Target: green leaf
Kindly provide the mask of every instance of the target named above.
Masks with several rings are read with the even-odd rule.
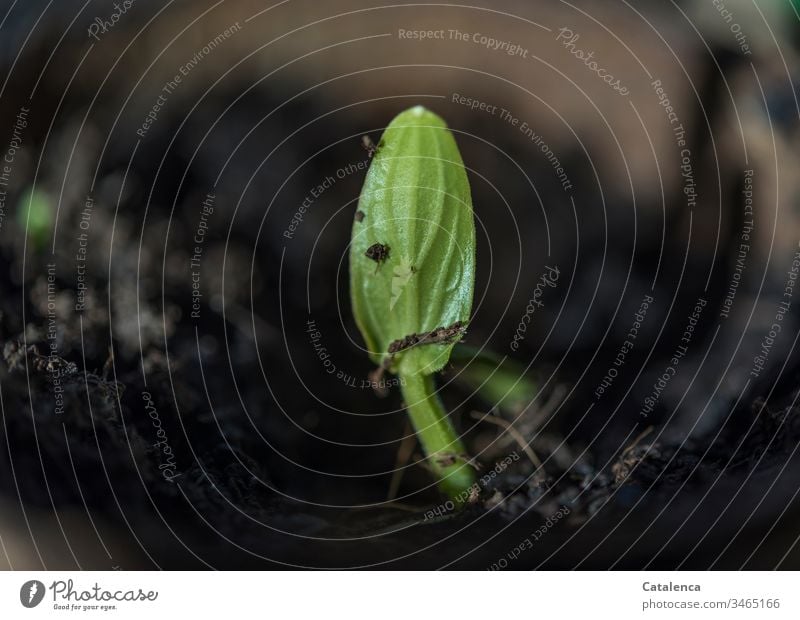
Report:
[[[351,294],[354,316],[366,342],[372,361],[402,374],[430,374],[439,370],[447,363],[453,346],[461,337],[470,317],[473,296],[475,264],[475,233],[469,183],[455,139],[441,118],[420,105],[400,113],[388,126],[379,142],[363,187],[353,228],[350,255]]]

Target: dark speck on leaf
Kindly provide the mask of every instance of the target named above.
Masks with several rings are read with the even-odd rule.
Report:
[[[380,264],[388,258],[390,249],[389,246],[379,243],[375,243],[368,248],[365,252],[366,257]]]

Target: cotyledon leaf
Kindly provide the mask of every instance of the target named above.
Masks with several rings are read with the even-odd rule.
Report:
[[[453,135],[439,116],[420,105],[400,113],[387,127],[379,143],[362,190],[353,227],[350,255],[351,294],[354,316],[366,342],[372,360],[394,372],[430,374],[439,370],[447,363],[452,347],[459,340],[470,317],[473,296],[475,265],[475,232],[469,184],[462,160]]]

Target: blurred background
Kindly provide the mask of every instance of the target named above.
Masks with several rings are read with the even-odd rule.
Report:
[[[0,567],[10,569],[385,568],[514,568],[800,568],[798,357],[800,207],[799,7],[789,0],[500,2],[382,4],[371,0],[315,1],[0,1],[0,348]],[[467,510],[429,517],[439,503],[395,389],[384,399],[363,383],[371,369],[349,307],[347,251],[352,220],[369,160],[361,136],[378,141],[383,128],[403,109],[420,103],[444,117],[456,136],[471,182],[478,238],[477,299],[465,344],[506,358],[519,397],[512,405],[475,390],[455,361],[441,380],[443,400],[484,472],[515,455]],[[531,314],[529,301],[548,267],[561,274]],[[521,555],[508,553],[544,526],[546,533]]]

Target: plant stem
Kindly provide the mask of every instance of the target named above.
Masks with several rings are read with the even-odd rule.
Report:
[[[453,500],[462,503],[466,502],[469,494],[468,489],[476,482],[475,473],[467,460],[465,447],[459,438],[440,400],[435,393],[435,385],[432,375],[413,374],[402,376],[401,385],[402,394],[413,426],[429,461],[429,466],[438,479],[440,490]]]

